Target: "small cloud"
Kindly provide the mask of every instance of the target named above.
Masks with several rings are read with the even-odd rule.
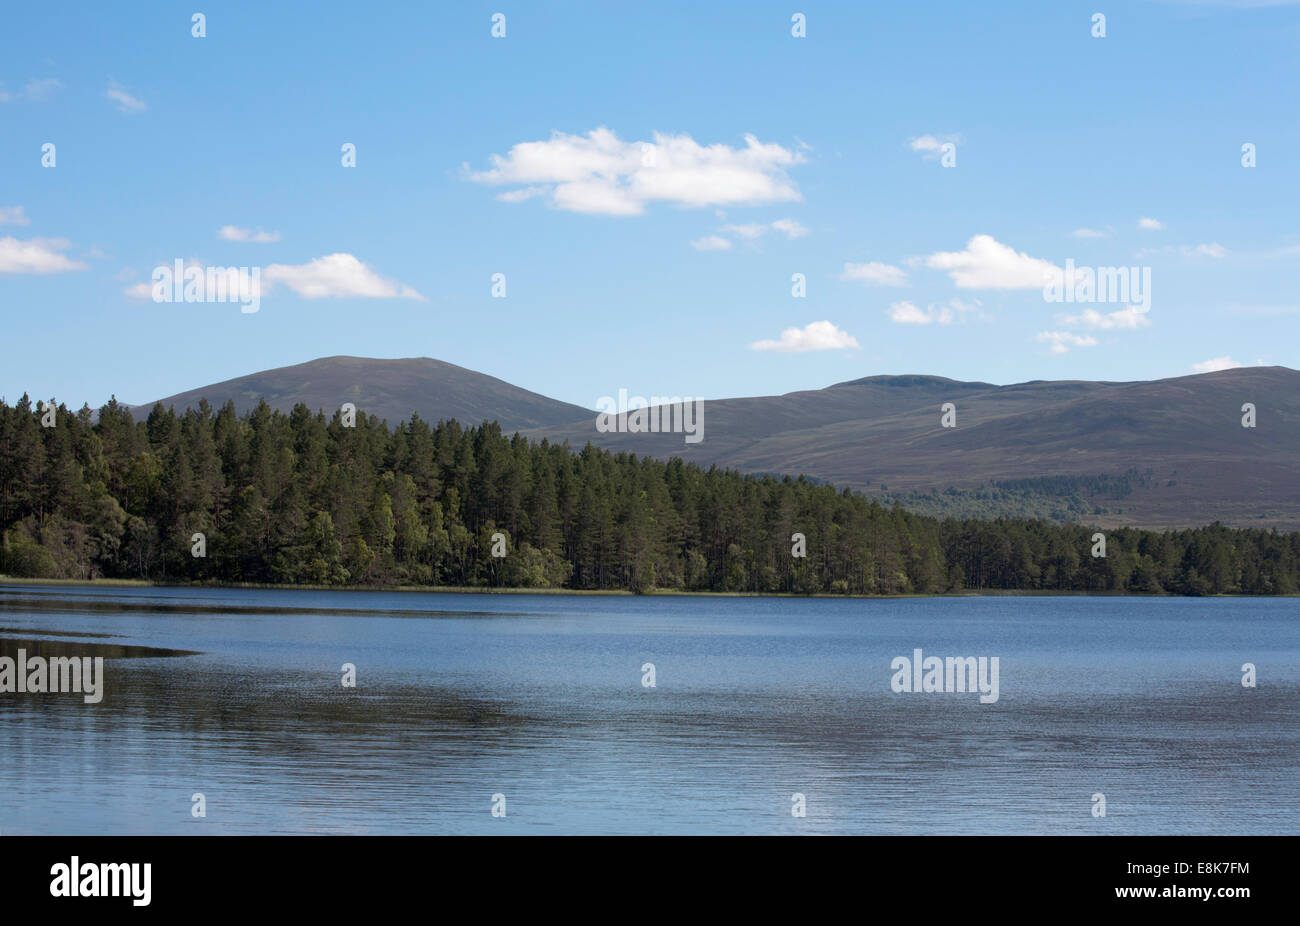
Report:
[[[7,224],[22,226],[30,225],[30,220],[26,215],[23,206],[14,206],[12,207],[0,207],[0,225]]]
[[[796,220],[789,218],[783,218],[767,224],[762,223],[730,224],[722,226],[718,231],[749,240],[753,240],[761,237],[770,231],[782,232],[790,240],[808,235],[810,231]]]
[[[1214,259],[1220,259],[1228,255],[1228,251],[1223,246],[1214,242],[1195,245],[1167,245],[1159,247],[1143,248],[1137,250],[1135,257],[1140,258],[1162,254],[1178,254],[1186,258],[1208,257]]]
[[[1207,373],[1243,367],[1244,364],[1235,360],[1228,355],[1209,359],[1192,365],[1193,370],[1199,373]]]
[[[257,284],[253,282],[248,268],[226,268],[208,267],[198,259],[183,260],[182,273],[194,268],[205,271],[221,270],[228,274],[235,274],[244,281],[247,292],[255,289],[263,295],[282,284],[304,299],[345,298],[413,299],[425,302],[425,297],[407,285],[380,276],[370,267],[349,253],[335,253],[298,265],[273,264],[261,269]],[[140,282],[123,289],[129,297],[152,299],[152,283]]]
[[[257,243],[273,243],[281,240],[281,234],[277,232],[266,232],[261,229],[254,230],[241,228],[231,225],[227,225],[219,228],[218,235],[221,239],[229,241]]]
[[[145,103],[130,93],[115,80],[110,80],[109,88],[105,91],[105,96],[116,104],[120,112],[131,114],[143,111],[147,108]]]
[[[986,318],[980,307],[980,303],[969,304],[955,298],[941,304],[930,304],[924,310],[908,301],[893,302],[888,310],[890,320],[897,324],[922,325],[936,324],[945,326],[957,323],[965,323],[967,316],[972,314],[981,319]]]
[[[1107,232],[1089,228],[1079,228],[1070,233],[1073,237],[1083,239],[1091,239],[1104,238]]]
[[[1137,227],[1142,230],[1156,231],[1163,230],[1165,227],[1163,223],[1156,219],[1148,217],[1141,217],[1137,223]]]
[[[731,249],[732,243],[729,239],[716,235],[710,235],[690,242],[691,246],[698,250],[704,251],[727,250]]]
[[[758,223],[749,223],[751,224],[739,225],[731,224],[723,226],[720,231],[733,234],[746,239],[755,239],[763,235],[768,229],[766,225]]]
[[[1061,281],[1065,271],[1048,261],[1031,257],[997,241],[991,235],[979,234],[969,240],[965,250],[960,252],[939,252],[926,257],[926,265],[932,269],[946,270],[958,288],[987,289],[1042,289],[1050,280]]]
[[[846,261],[840,279],[846,281],[856,281],[871,285],[898,287],[906,286],[908,282],[908,275],[906,271],[898,267],[879,262],[870,262],[857,264]]]
[[[794,327],[783,330],[778,340],[762,340],[754,342],[749,347],[754,350],[798,353],[828,350],[860,348],[858,342],[851,336],[827,320],[810,323],[802,329]]]
[[[927,325],[933,323],[937,320],[931,311],[919,308],[911,302],[901,301],[892,304],[889,309],[889,315],[892,322],[899,324]]]
[[[1071,347],[1087,347],[1094,346],[1098,343],[1095,338],[1087,335],[1078,335],[1071,332],[1061,331],[1045,331],[1039,333],[1036,339],[1042,343],[1049,343],[1051,354],[1063,354],[1068,352]]]
[[[70,241],[60,238],[36,238],[25,240],[6,237],[0,239],[0,274],[49,274],[70,271],[83,271],[89,269],[85,263],[71,259],[61,252],[72,246]]]
[[[1094,309],[1086,309],[1079,315],[1058,316],[1058,323],[1074,327],[1082,327],[1100,330],[1131,330],[1149,326],[1151,322],[1148,314],[1133,307],[1126,307],[1119,310],[1104,314]]]
[[[261,275],[268,285],[284,284],[301,297],[307,299],[330,298],[396,298],[424,300],[423,296],[407,285],[381,277],[371,268],[349,253],[335,253],[298,265],[273,264],[266,267]]]
[[[146,282],[138,282],[123,289],[124,294],[133,299],[146,300],[152,299],[152,287],[150,283]]]
[[[805,236],[809,234],[809,230],[796,220],[788,218],[776,220],[772,222],[770,227],[775,231],[782,232],[790,239],[794,239]]]
[[[961,143],[962,139],[959,134],[937,136],[926,134],[910,140],[909,146],[912,151],[920,153],[924,160],[938,160],[943,153],[945,145],[950,144],[955,146]]]
[[[63,86],[59,80],[53,78],[37,79],[33,78],[28,80],[21,92],[21,97],[27,101],[36,102],[42,102],[48,99],[59,89]]]
[[[510,203],[519,203],[544,194],[549,191],[547,186],[529,186],[520,189],[508,191],[498,194],[496,198],[500,201]]]
[[[47,100],[59,89],[63,86],[59,80],[52,78],[37,79],[33,77],[25,83],[22,89],[12,94],[5,90],[0,83],[0,102],[43,102]]]

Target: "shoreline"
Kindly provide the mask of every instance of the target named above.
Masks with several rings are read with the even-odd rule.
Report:
[[[955,592],[882,594],[795,593],[791,592],[696,591],[672,589],[656,589],[642,593],[621,589],[590,590],[582,589],[487,586],[404,586],[400,585],[346,586],[295,584],[221,582],[170,582],[136,579],[49,579],[14,577],[0,574],[0,586],[11,585],[45,587],[70,586],[100,588],[172,588],[424,593],[469,594],[646,597],[769,598],[854,600],[929,598],[1049,597],[1184,598],[1221,598],[1264,599],[1300,597],[1300,593],[1268,595],[1227,594],[1183,595],[1168,592],[1146,593],[1099,590],[1002,589],[966,590]]]

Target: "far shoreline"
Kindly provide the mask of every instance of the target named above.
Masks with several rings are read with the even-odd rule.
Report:
[[[1184,595],[1167,592],[1133,592],[1108,590],[994,589],[925,593],[857,594],[725,591],[698,591],[671,589],[655,589],[640,593],[623,589],[586,590],[582,589],[484,586],[325,585],[223,582],[171,582],[136,579],[51,579],[16,577],[0,574],[0,587],[9,585],[45,587],[237,589],[302,591],[528,595],[619,597],[781,598],[800,599],[857,600],[931,598],[1045,597],[1187,598],[1209,598],[1276,599],[1300,597],[1300,593],[1265,595],[1230,594]]]

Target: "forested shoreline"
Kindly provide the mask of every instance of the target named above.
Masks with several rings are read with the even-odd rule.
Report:
[[[115,399],[99,410],[37,409],[26,396],[12,406],[0,401],[0,575],[55,579],[135,578],[156,581],[345,586],[430,586],[653,590],[812,594],[927,594],[987,590],[1124,592],[1150,594],[1294,594],[1300,591],[1300,534],[1212,525],[1178,532],[1125,528],[1106,531],[1106,556],[1094,557],[1093,527],[1025,519],[938,519],[800,478],[755,476],[585,447],[581,450],[505,436],[497,425],[430,424],[415,416],[393,428],[359,411],[354,426],[299,405],[286,415],[264,404],[240,417],[232,403],[177,412],[157,406],[139,422]]]

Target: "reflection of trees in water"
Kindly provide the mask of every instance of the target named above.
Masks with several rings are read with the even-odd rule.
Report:
[[[91,642],[76,642],[57,639],[29,639],[10,637],[0,637],[0,658],[7,657],[16,659],[21,648],[29,660],[35,657],[47,658],[56,657],[101,657],[105,659],[118,659],[176,657],[199,655],[197,651],[183,650],[126,644]],[[28,630],[20,632],[56,635],[56,632]],[[84,634],[68,634],[58,633],[59,636],[81,636]],[[86,634],[84,636],[108,636]]]
[[[0,655],[15,656],[20,645],[29,655],[105,655],[105,697],[100,704],[74,703],[60,695],[18,694],[0,696],[0,717],[6,703],[24,708],[23,726],[44,726],[46,735],[88,745],[85,735],[93,727],[96,742],[131,742],[143,735],[170,753],[186,740],[201,759],[210,749],[213,760],[267,764],[281,771],[291,767],[348,769],[382,777],[391,765],[434,766],[462,759],[482,758],[484,748],[517,746],[532,736],[553,736],[554,718],[520,712],[514,706],[440,685],[388,684],[343,688],[333,666],[319,671],[220,665],[207,660],[119,661],[157,656],[190,655],[187,651],[103,644],[0,639]]]
[[[526,732],[544,732],[555,724],[550,717],[528,715],[510,704],[445,685],[395,682],[364,676],[358,688],[342,688],[337,665],[322,666],[319,671],[282,667],[173,658],[206,655],[195,651],[101,641],[114,635],[27,628],[0,628],[0,655],[16,659],[20,647],[28,657],[104,657],[104,700],[93,705],[40,693],[0,695],[0,709],[22,706],[24,726],[44,726],[46,734],[76,740],[93,728],[96,742],[160,737],[159,748],[172,750],[175,740],[190,741],[197,752],[235,748],[254,765],[266,762],[322,766],[351,756],[348,765],[355,770],[370,756],[392,756],[395,751],[411,751],[400,760],[388,757],[383,764],[437,762],[444,756],[469,756],[494,743],[506,746]],[[0,594],[0,610],[16,607],[29,614],[113,613],[230,614],[410,617],[508,616],[498,612],[481,612],[205,604],[179,598],[163,602],[96,600],[79,596]],[[98,637],[102,640],[66,640],[58,637]]]

